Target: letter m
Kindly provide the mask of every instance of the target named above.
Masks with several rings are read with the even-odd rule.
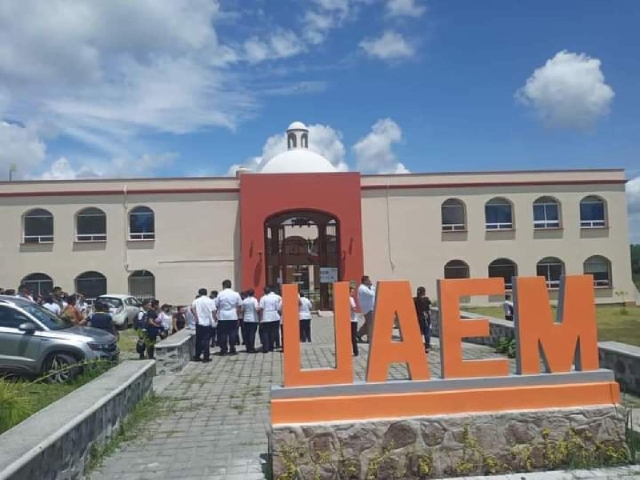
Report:
[[[561,373],[570,372],[575,364],[575,370],[584,371],[597,370],[599,366],[596,314],[592,276],[587,275],[566,276],[561,283],[558,300],[557,317],[554,322],[544,277],[523,277],[515,279],[514,293],[515,299],[515,321],[517,348],[516,369],[518,374],[540,374],[540,360],[542,359],[547,373]]]

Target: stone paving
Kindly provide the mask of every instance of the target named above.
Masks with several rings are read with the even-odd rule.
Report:
[[[269,426],[269,393],[271,385],[282,383],[282,353],[248,354],[243,352],[231,357],[214,356],[211,364],[192,363],[163,389],[160,395],[171,400],[174,411],[169,415],[150,422],[143,438],[123,445],[110,457],[106,459],[102,468],[91,475],[89,480],[116,479],[184,479],[255,480],[269,478],[267,470],[267,433]],[[334,366],[334,347],[332,318],[317,318],[313,320],[312,344],[302,344],[302,368],[320,368]],[[465,343],[464,358],[477,359],[497,356],[492,348]],[[354,360],[355,379],[364,380],[368,349],[368,345],[360,345],[360,356]],[[433,376],[440,374],[438,339],[434,339],[429,359]],[[406,367],[393,365],[389,372],[389,379],[407,379]],[[530,478],[523,474],[503,478]]]

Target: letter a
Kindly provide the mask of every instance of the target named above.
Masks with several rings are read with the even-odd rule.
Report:
[[[286,347],[283,352],[284,378],[284,387],[295,387],[353,383],[353,364],[350,334],[351,330],[350,317],[349,286],[348,282],[336,282],[334,286],[334,319],[335,331],[336,369],[321,369],[301,370],[299,301],[297,285],[283,285],[283,329],[284,339],[283,343]]]
[[[565,276],[560,287],[557,317],[558,321],[553,321],[545,279],[541,277],[515,278],[515,321],[517,344],[516,372],[520,374],[540,374],[540,359],[541,355],[548,373],[563,373],[570,372],[573,364],[578,371],[598,370],[599,366],[596,317],[592,276],[586,275]]]
[[[378,283],[376,291],[376,302],[373,322],[373,330],[367,369],[367,382],[386,382],[390,363],[406,363],[411,380],[429,380],[430,376],[427,357],[425,353],[409,282],[405,281],[383,281]],[[393,328],[397,313],[402,341],[392,341]]]

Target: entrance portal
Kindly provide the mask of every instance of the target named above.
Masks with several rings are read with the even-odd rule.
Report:
[[[329,310],[333,308],[333,283],[341,278],[339,248],[340,243],[338,222],[336,218],[326,213],[302,210],[282,213],[269,217],[265,223],[266,278],[267,285],[278,286],[285,284],[298,284],[299,291],[305,294],[313,303],[315,308]]]

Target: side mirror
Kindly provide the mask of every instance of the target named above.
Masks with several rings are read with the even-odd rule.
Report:
[[[32,334],[36,332],[36,327],[33,323],[27,322],[20,324],[19,329],[19,330],[28,334]]]

